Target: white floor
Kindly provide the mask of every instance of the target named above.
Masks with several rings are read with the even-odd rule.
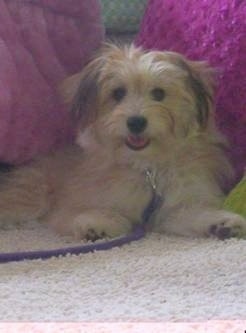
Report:
[[[152,234],[145,239],[113,250],[63,258],[54,258],[44,261],[34,261],[5,264],[0,265],[0,320],[9,321],[60,321],[135,320],[139,321],[154,320],[169,320],[178,321],[182,320],[233,319],[246,319],[246,240],[230,240],[225,242],[214,240],[199,240],[168,237],[162,235]],[[0,235],[1,252],[16,250],[45,249],[71,245],[70,239],[61,239],[35,223],[18,230],[1,230]]]

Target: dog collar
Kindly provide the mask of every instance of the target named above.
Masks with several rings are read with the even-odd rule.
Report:
[[[145,228],[149,222],[151,217],[155,211],[159,208],[163,201],[163,197],[157,189],[156,176],[156,172],[150,169],[146,169],[145,171],[145,175],[146,181],[150,186],[152,191],[152,196],[150,201],[146,208],[144,210],[142,217],[142,224]]]

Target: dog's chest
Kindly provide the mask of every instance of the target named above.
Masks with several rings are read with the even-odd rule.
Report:
[[[100,172],[89,172],[80,180],[77,176],[73,182],[72,192],[67,193],[66,197],[68,201],[70,201],[72,206],[85,209],[91,208],[108,209],[116,211],[128,218],[137,222],[141,219],[146,208],[150,203],[153,198],[153,191],[159,191],[159,188],[153,189],[153,178],[149,175],[146,174],[146,170],[138,170],[115,166],[111,168],[100,169]],[[69,185],[66,189],[71,188]]]
[[[105,178],[105,185],[107,189],[104,193],[108,192],[109,198],[110,198],[108,204],[114,209],[118,210],[125,216],[129,218],[134,219],[138,221],[142,218],[144,213],[149,206],[153,204],[153,199],[161,196],[160,189],[158,187],[156,175],[151,170],[147,170],[141,171],[119,169],[114,176],[108,174],[108,182]],[[155,209],[153,206],[151,209]]]
[[[138,219],[141,215],[144,209],[150,200],[152,195],[151,188],[147,182],[144,174],[132,171],[126,170],[118,170],[116,177],[109,177],[108,185],[107,187],[110,198],[112,208],[119,210],[126,216]]]

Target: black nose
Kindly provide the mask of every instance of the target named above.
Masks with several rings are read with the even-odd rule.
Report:
[[[130,131],[135,134],[138,134],[144,131],[147,126],[147,119],[145,117],[141,116],[131,116],[133,117],[129,117],[127,121],[127,125]]]

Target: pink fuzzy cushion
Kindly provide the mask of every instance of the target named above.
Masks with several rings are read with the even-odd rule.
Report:
[[[18,163],[32,158],[35,154],[49,150],[72,140],[73,134],[73,129],[68,110],[62,105],[57,92],[57,86],[67,75],[78,71],[87,60],[93,50],[98,47],[103,37],[103,29],[99,4],[97,0],[11,0],[0,0],[0,160],[10,162]]]
[[[136,40],[136,44],[141,45],[145,48],[162,50],[167,49],[180,52],[195,60],[206,60],[220,71],[218,82],[217,106],[216,117],[218,126],[222,131],[230,140],[232,144],[232,155],[239,174],[241,173],[246,163],[246,56],[246,0],[187,0],[183,1],[171,0],[150,0],[148,4],[147,10],[141,26],[140,32]]]

